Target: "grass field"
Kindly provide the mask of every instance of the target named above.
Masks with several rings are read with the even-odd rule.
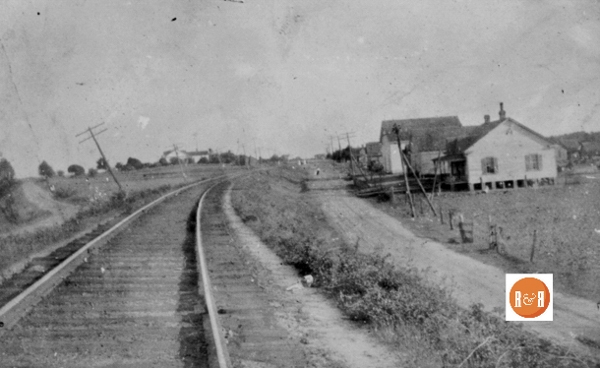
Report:
[[[220,165],[191,165],[183,166],[183,174],[180,166],[171,166],[148,168],[134,171],[120,172],[115,172],[117,179],[127,193],[150,189],[166,185],[176,185],[199,180],[212,176],[216,173],[224,171]],[[49,180],[48,185],[53,185],[57,194],[70,201],[82,204],[98,201],[105,200],[118,191],[118,187],[108,172],[103,172],[94,177],[83,176],[75,177],[54,177]]]
[[[434,199],[434,206],[439,213],[441,207],[445,220],[445,225],[440,224],[439,217],[434,219],[421,194],[417,207],[418,217],[416,221],[402,221],[422,236],[430,237],[447,244],[450,248],[467,253],[488,263],[498,265],[511,272],[545,272],[554,273],[554,281],[559,290],[566,291],[594,300],[600,299],[600,288],[598,281],[600,274],[600,180],[591,175],[583,175],[577,180],[569,180],[572,184],[523,189],[493,191],[489,193],[443,193]],[[449,231],[448,211],[463,215],[466,222],[474,221],[474,243],[461,244],[458,230]],[[504,256],[500,256],[495,252],[486,252],[489,242],[489,218],[503,229]],[[408,207],[402,195],[397,204],[372,202],[392,215],[409,219]],[[535,229],[537,239],[533,263],[529,263]],[[419,215],[421,200],[423,204],[423,215]]]

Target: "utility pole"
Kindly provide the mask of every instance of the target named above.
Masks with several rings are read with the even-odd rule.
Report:
[[[356,184],[354,168],[354,163],[350,141],[350,134],[355,134],[354,132],[350,133],[351,132],[347,132],[345,133],[348,143],[348,148],[350,159],[350,165],[352,178],[355,184]]]
[[[105,123],[101,123],[93,127],[88,127],[88,129],[76,135],[76,137],[80,136],[86,133],[90,133],[90,137],[86,138],[78,143],[80,144],[90,139],[93,139],[100,153],[109,172],[118,186],[120,192],[125,193],[121,185],[112,170],[109,163],[104,154],[94,134],[93,129],[94,129],[104,124]],[[95,134],[98,135],[108,130],[108,128],[107,128]]]
[[[173,147],[176,154],[177,160],[179,164],[182,175],[184,179],[184,181],[187,181],[186,175],[183,169],[183,167],[181,163],[181,158],[180,160],[178,148],[176,144],[173,144]]]
[[[396,125],[394,125],[393,130],[397,136],[398,149],[400,154],[406,190],[406,194],[409,200],[411,211],[411,215],[414,219],[415,213],[414,204],[408,181],[407,169],[405,163],[405,157],[402,151],[400,135],[400,128]]]

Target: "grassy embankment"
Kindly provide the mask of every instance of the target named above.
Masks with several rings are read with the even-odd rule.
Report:
[[[0,238],[0,274],[10,266],[43,249],[49,245],[69,238],[75,234],[97,223],[107,216],[130,213],[134,208],[138,208],[169,191],[198,180],[215,175],[215,171],[221,173],[222,169],[211,166],[207,167],[199,166],[186,168],[187,182],[182,180],[180,168],[171,166],[157,169],[146,169],[134,172],[119,173],[118,177],[127,193],[126,199],[118,193],[118,189],[112,180],[106,180],[108,173],[92,178],[81,177],[71,178],[52,178],[49,183],[55,187],[54,195],[56,199],[78,205],[81,209],[74,218],[69,219],[59,226],[48,227],[20,235],[11,235]]]
[[[597,245],[600,240],[600,193],[600,181],[583,177],[574,184],[525,189],[493,191],[487,194],[477,193],[444,193],[434,199],[434,206],[439,213],[440,206],[446,223],[442,225],[423,201],[424,212],[414,221],[402,221],[419,235],[432,238],[446,244],[449,248],[468,254],[483,261],[500,267],[508,272],[525,273],[554,273],[554,286],[557,290],[594,300],[600,299],[600,288],[597,281],[600,276],[600,254],[597,250]],[[474,243],[462,244],[457,227],[451,232],[448,223],[448,211],[464,215],[465,221],[474,222]],[[397,204],[371,202],[376,206],[394,216],[403,219],[409,219],[410,215],[404,196],[400,196]],[[501,253],[486,251],[489,247],[489,218],[503,230]],[[533,262],[529,262],[534,241],[533,230],[537,231]]]
[[[408,366],[517,367],[587,367],[584,361],[567,350],[555,346],[524,331],[517,325],[508,323],[482,310],[482,305],[474,305],[468,310],[460,309],[446,292],[422,279],[416,270],[394,267],[383,256],[360,254],[352,244],[343,244],[328,225],[317,201],[302,190],[305,177],[301,170],[274,169],[254,174],[236,187],[232,195],[233,205],[240,216],[286,263],[296,266],[301,274],[313,274],[317,285],[331,296],[350,319],[368,326],[381,338],[404,354]]]

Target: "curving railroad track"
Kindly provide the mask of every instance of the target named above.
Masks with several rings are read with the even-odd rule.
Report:
[[[37,260],[19,276],[0,287],[0,367],[231,367],[230,348],[235,363],[245,360],[260,362],[266,366],[302,366],[302,358],[288,341],[285,331],[275,327],[256,284],[244,274],[246,266],[232,246],[220,205],[220,199],[227,182],[224,178],[213,191],[214,182],[205,181],[158,201],[105,231],[107,226],[99,228],[84,238],[71,243],[45,258]],[[208,267],[200,267],[199,258],[205,258],[202,243],[207,250]],[[207,277],[209,269],[216,282],[212,287]],[[195,221],[196,213],[201,214],[201,221]],[[197,210],[198,202],[207,204]],[[214,288],[216,296],[210,295]]]

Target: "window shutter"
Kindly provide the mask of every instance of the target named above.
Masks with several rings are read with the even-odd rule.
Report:
[[[486,160],[486,158],[483,158],[481,161],[482,173],[485,174],[487,173]]]
[[[542,155],[539,154],[537,155],[538,159],[538,170],[540,170],[541,172],[542,168]]]
[[[526,171],[530,171],[531,169],[531,155],[526,155],[525,157]]]
[[[499,172],[498,169],[498,162],[497,158],[492,158],[493,162],[494,173],[497,174]]]

